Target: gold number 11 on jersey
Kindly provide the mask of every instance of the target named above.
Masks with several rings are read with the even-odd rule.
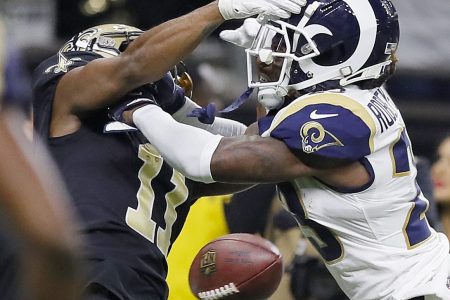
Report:
[[[138,205],[136,209],[129,207],[126,214],[126,223],[137,232],[150,241],[156,244],[163,254],[167,256],[170,243],[170,239],[172,232],[172,227],[177,218],[176,208],[187,200],[188,190],[185,185],[184,178],[179,172],[174,171],[171,178],[171,182],[175,185],[174,189],[165,195],[166,209],[164,214],[165,228],[160,227],[152,218],[155,199],[155,194],[151,185],[152,180],[160,173],[163,163],[163,159],[153,151],[155,149],[149,149],[149,145],[143,146],[141,145],[139,149],[139,158],[145,162],[139,171],[138,175],[141,185],[137,193]]]

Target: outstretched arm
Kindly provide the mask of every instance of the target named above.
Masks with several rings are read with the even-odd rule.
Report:
[[[371,178],[364,166],[358,161],[351,162],[344,164],[330,164],[319,169],[309,167],[293,154],[284,142],[270,137],[261,137],[257,135],[251,135],[232,137],[225,137],[218,135],[214,135],[204,130],[178,123],[168,114],[155,105],[147,105],[147,106],[128,111],[123,114],[126,121],[134,123],[170,164],[189,178],[206,183],[210,183],[216,181],[228,183],[271,183],[292,180],[302,176],[315,176],[331,186],[347,188],[356,188],[368,183]],[[311,159],[305,155],[304,159]]]
[[[302,163],[290,151],[284,143],[272,138],[264,138],[257,136],[224,137],[219,135],[215,135],[200,129],[178,123],[168,114],[162,111],[158,106],[148,105],[133,111],[123,113],[126,121],[132,116],[134,123],[167,160],[174,167],[191,179],[208,183],[216,181],[232,183],[267,183],[283,181],[305,175],[310,175],[313,170]]]
[[[55,112],[75,109],[86,110],[104,106],[118,100],[129,91],[142,85],[157,80],[187,55],[207,36],[223,22],[227,19],[239,19],[262,13],[274,15],[281,17],[288,17],[291,13],[299,13],[302,5],[295,0],[218,0],[195,10],[188,14],[166,22],[145,32],[130,44],[128,48],[118,56],[111,58],[97,59],[83,67],[77,68],[71,71],[62,78],[57,88]]]
[[[76,108],[80,110],[88,110],[104,106],[118,100],[129,91],[144,84],[155,81],[163,76],[166,72],[194,49],[204,37],[208,35],[224,21],[217,7],[217,2],[213,2],[188,14],[164,23],[145,32],[130,44],[128,48],[117,57],[97,59],[82,67],[74,69],[64,76],[58,85],[55,101],[55,109],[58,110],[60,105],[69,110]]]

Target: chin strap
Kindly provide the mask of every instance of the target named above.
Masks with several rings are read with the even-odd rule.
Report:
[[[219,111],[219,113],[227,113],[235,110],[238,108],[247,101],[253,92],[254,88],[248,88],[245,92],[238,97],[235,101],[225,108]]]
[[[356,82],[372,79],[378,79],[381,75],[385,73],[386,66],[387,67],[389,67],[392,62],[391,60],[387,60],[387,61],[374,65],[358,71],[346,77],[342,78],[339,82],[341,86],[346,86],[352,84]]]
[[[214,104],[210,103],[204,108],[196,108],[190,113],[186,115],[189,117],[198,117],[199,121],[205,124],[213,124],[216,114],[216,108]],[[250,97],[254,89],[249,87],[245,92],[238,97],[235,101],[225,108],[217,112],[219,113],[227,113],[235,110],[247,101]]]

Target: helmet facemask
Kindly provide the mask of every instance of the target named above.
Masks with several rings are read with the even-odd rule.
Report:
[[[248,87],[252,88],[259,87],[258,99],[266,108],[273,109],[282,105],[283,99],[289,92],[289,84],[291,76],[291,66],[294,61],[300,61],[312,58],[321,55],[315,44],[307,33],[300,26],[296,26],[280,20],[275,20],[261,19],[261,27],[250,49],[246,49],[247,61]],[[300,35],[308,41],[302,48],[302,53],[295,53]],[[270,76],[260,71],[267,65],[277,64]],[[306,23],[309,19],[307,17],[300,22]],[[271,92],[274,98],[269,100]]]

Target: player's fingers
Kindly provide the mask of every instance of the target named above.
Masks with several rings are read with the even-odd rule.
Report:
[[[283,19],[288,18],[290,17],[291,13],[283,9],[281,9],[275,6],[271,6],[269,5],[261,9],[260,14],[275,16]]]
[[[256,18],[247,18],[249,19],[245,19],[243,26],[244,29],[247,36],[254,38],[257,34],[261,26],[258,22]]]
[[[225,41],[228,42],[235,44],[240,46],[242,39],[240,33],[235,30],[224,30],[219,33],[220,38]]]
[[[279,10],[283,10],[290,13],[294,13],[297,14],[301,12],[302,5],[302,1],[294,0],[271,0],[272,4],[278,8]]]

